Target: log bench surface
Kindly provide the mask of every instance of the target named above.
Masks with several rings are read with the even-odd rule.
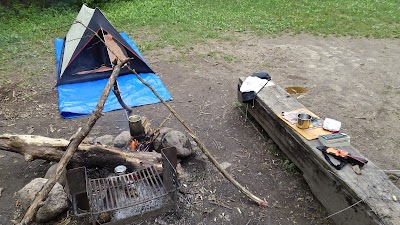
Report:
[[[362,225],[375,224],[400,225],[400,204],[399,200],[395,201],[396,196],[398,200],[400,196],[400,189],[391,182],[383,171],[370,160],[361,170],[363,175],[356,175],[349,164],[340,170],[336,170],[327,163],[322,154],[316,147],[322,144],[317,140],[308,141],[278,117],[277,114],[305,107],[291,96],[282,88],[277,85],[265,87],[258,93],[254,103],[249,103],[248,111],[257,121],[285,154],[302,172],[305,179],[313,193],[332,216],[330,218],[337,224],[358,224]],[[355,147],[349,146],[342,148],[355,156],[363,156]],[[246,78],[239,78],[239,87],[243,81]],[[238,98],[241,103],[241,94],[238,90]]]

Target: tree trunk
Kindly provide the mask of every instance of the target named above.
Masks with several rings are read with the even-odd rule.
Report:
[[[160,153],[152,152],[126,152],[116,148],[108,147],[104,147],[99,145],[79,144],[78,149],[73,156],[70,161],[73,165],[91,167],[113,168],[118,165],[122,164],[126,166],[131,170],[144,168],[153,165],[160,173],[162,170],[161,162],[162,158]],[[14,152],[23,155],[26,161],[30,161],[36,159],[42,159],[52,161],[59,161],[63,155],[70,141],[63,139],[55,139],[42,136],[28,135],[18,135],[4,134],[0,136],[0,150]]]

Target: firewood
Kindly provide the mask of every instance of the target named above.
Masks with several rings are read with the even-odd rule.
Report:
[[[162,171],[162,164],[161,166],[162,157],[160,153],[154,152],[130,152],[112,147],[104,147],[100,145],[80,144],[77,150],[72,157],[70,161],[73,164],[78,166],[95,167],[102,167],[113,168],[117,165],[124,164],[131,170],[138,169],[142,169],[149,166],[152,166],[160,172]],[[64,153],[70,141],[63,139],[58,139],[41,136],[31,135],[24,135],[2,134],[0,137],[0,150],[14,152],[22,155],[28,161],[39,159],[51,161],[59,161]]]

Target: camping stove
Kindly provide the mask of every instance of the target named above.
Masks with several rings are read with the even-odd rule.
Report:
[[[93,224],[101,223],[104,224],[128,224],[140,220],[153,215],[165,212],[171,209],[176,209],[177,203],[177,191],[180,185],[177,178],[176,169],[177,161],[175,148],[166,148],[161,151],[163,158],[163,172],[162,177],[153,166],[140,170],[131,173],[94,179],[87,178],[86,168],[82,167],[70,170],[67,173],[68,189],[73,205],[74,212],[76,216],[90,215]],[[101,218],[105,216],[110,220],[101,222]],[[86,182],[86,186],[81,184]]]

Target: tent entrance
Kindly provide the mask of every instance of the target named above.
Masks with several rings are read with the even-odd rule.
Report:
[[[76,66],[76,71],[71,71],[73,75],[80,75],[94,73],[104,72],[108,71],[112,71],[112,62],[118,58],[122,60],[127,59],[127,52],[123,46],[116,42],[113,36],[102,29],[97,32],[98,36],[94,35],[88,43],[84,47],[81,52],[75,60]],[[108,47],[108,48],[104,45],[103,40]],[[117,59],[117,63],[121,62]],[[97,37],[99,36],[102,40]]]
[[[115,62],[116,58],[121,59],[117,61],[117,63],[118,63],[122,62],[120,60],[124,60],[128,58],[127,56],[128,56],[126,49],[119,43],[116,40],[111,34],[105,34],[103,33],[104,40],[106,44],[108,47],[107,49],[109,58],[111,63]]]

